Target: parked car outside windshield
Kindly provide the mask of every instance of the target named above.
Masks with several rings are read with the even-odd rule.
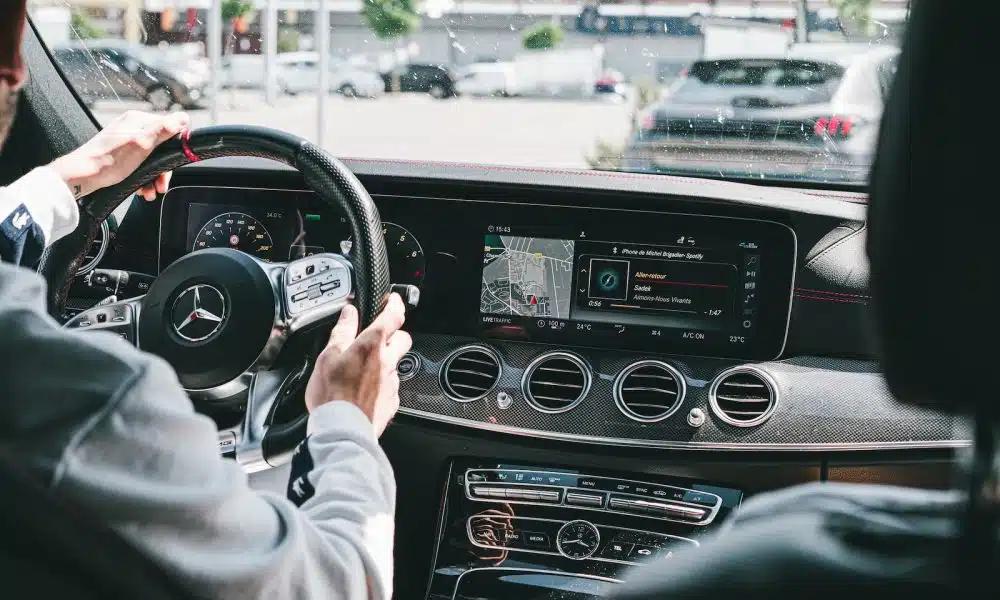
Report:
[[[730,179],[765,184],[865,189],[884,107],[895,73],[895,58],[907,27],[910,0],[646,0],[527,2],[516,0],[390,3],[283,0],[220,3],[203,0],[28,0],[32,25],[48,48],[75,48],[81,52],[56,52],[57,61],[99,122],[109,122],[126,110],[188,110],[195,128],[215,124],[248,124],[280,129],[310,140],[341,158],[545,169],[593,170]],[[319,90],[318,56],[330,56],[329,89]],[[320,5],[329,8],[328,19],[317,13]]]
[[[863,184],[867,178],[885,99],[879,80],[880,74],[892,64],[897,53],[891,49],[876,49],[835,60],[823,59],[748,57],[694,62],[665,99],[648,111],[622,159],[626,170],[651,173],[718,174],[723,176],[798,179],[818,174],[824,181]],[[800,49],[799,57],[809,53]]]
[[[315,92],[319,85],[319,54],[314,52],[292,52],[278,56],[278,71],[276,76],[279,89],[286,94],[294,95],[307,92]],[[364,97],[371,98],[381,96],[385,90],[381,77],[373,70],[357,67],[338,57],[330,57],[329,62],[329,89],[347,97]]]
[[[148,102],[155,111],[167,111],[174,107],[193,109],[201,108],[206,97],[209,80],[195,69],[187,69],[183,63],[166,61],[157,66],[146,58],[151,54],[149,49],[137,49],[128,44],[91,42],[84,44],[56,48],[53,55],[69,81],[88,105],[101,101],[120,103],[124,101],[135,100]]]

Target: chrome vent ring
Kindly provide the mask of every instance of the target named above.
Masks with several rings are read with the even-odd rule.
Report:
[[[503,366],[499,356],[493,349],[483,345],[468,345],[455,350],[445,360],[440,371],[440,382],[446,396],[454,401],[462,403],[475,401],[486,396],[498,385]]]
[[[673,365],[657,360],[642,360],[631,364],[621,371],[614,382],[613,395],[616,405],[623,414],[634,421],[645,423],[655,423],[668,418],[679,410],[686,394],[686,383],[683,375]]]
[[[753,427],[761,424],[770,418],[776,407],[778,399],[778,388],[771,376],[761,369],[748,366],[737,366],[724,371],[715,378],[709,389],[709,402],[713,414],[725,423],[738,427]]]
[[[591,369],[583,359],[576,355],[568,352],[557,351],[543,354],[532,361],[528,366],[522,379],[522,392],[528,405],[539,412],[554,414],[566,412],[574,408],[584,400],[589,392],[592,381]]]

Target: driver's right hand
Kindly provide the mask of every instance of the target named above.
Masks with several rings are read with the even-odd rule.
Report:
[[[358,310],[350,305],[345,306],[325,348],[318,357],[305,392],[306,406],[310,412],[330,401],[345,401],[358,407],[373,424],[375,435],[380,436],[399,407],[399,380],[395,366],[412,345],[411,335],[400,329],[405,319],[405,307],[400,297],[395,293],[390,296],[385,308],[369,327],[358,334]]]

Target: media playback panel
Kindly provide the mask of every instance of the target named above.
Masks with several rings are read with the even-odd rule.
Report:
[[[795,237],[785,227],[771,222],[731,220],[746,226],[734,227],[730,221],[710,219],[674,232],[655,243],[614,239],[594,239],[585,234],[574,237],[553,235],[552,228],[506,227],[510,235],[493,232],[485,234],[479,316],[485,335],[584,345],[604,345],[613,336],[618,347],[725,357],[768,359],[779,355],[786,334]]]

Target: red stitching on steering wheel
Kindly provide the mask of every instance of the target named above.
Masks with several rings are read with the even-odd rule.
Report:
[[[191,133],[191,129],[186,129],[180,134],[180,138],[182,150],[188,160],[193,163],[201,161],[201,158],[190,149],[189,142]]]

